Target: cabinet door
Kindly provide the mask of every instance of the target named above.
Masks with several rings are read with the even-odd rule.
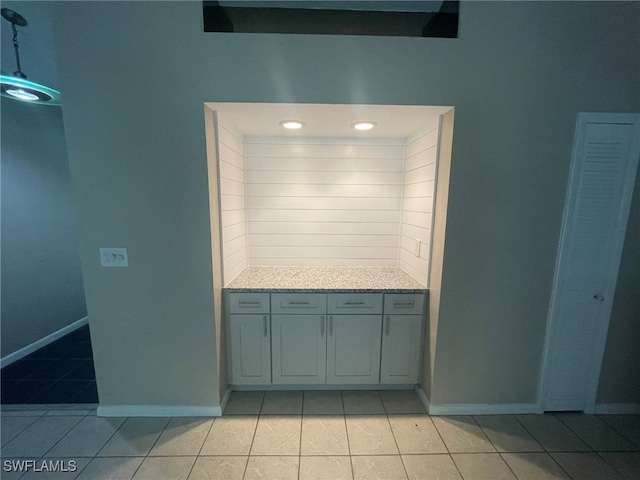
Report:
[[[273,384],[324,384],[326,367],[326,317],[322,315],[272,315]]]
[[[422,315],[384,315],[384,331],[382,339],[381,384],[414,384],[418,382],[419,365],[421,360],[420,349],[422,334]]]
[[[271,359],[269,327],[269,315],[230,315],[231,339],[232,383],[258,385],[271,383]]]
[[[328,319],[327,358],[327,384],[379,384],[380,365],[381,315],[330,315]]]

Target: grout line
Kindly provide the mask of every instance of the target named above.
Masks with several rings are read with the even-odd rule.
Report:
[[[432,419],[431,415],[428,415],[430,420],[431,420],[437,433],[441,440],[444,445],[449,457],[454,465],[454,466],[460,477],[462,480],[464,478],[457,464],[453,458],[452,454],[447,444],[433,419]]]
[[[390,421],[389,419],[389,415],[387,412],[386,417],[387,421],[391,432],[392,433],[392,437],[396,446],[401,463],[403,467],[404,472],[407,479],[409,478],[408,472],[402,458],[402,453],[399,447],[397,439]]]
[[[569,425],[562,421],[563,420],[553,413],[551,415],[555,418],[563,425],[572,433],[593,452],[595,452],[595,451],[591,445],[580,435],[569,426]]]
[[[606,418],[609,415],[593,415],[597,417],[604,423],[617,433],[636,447],[636,451],[640,450],[640,444],[637,443],[637,440],[634,440],[633,437],[629,436],[623,432],[619,430],[612,424],[611,424],[604,419],[603,416]],[[640,414],[638,417],[640,420]]]
[[[216,418],[214,417],[209,428],[204,436],[204,440],[203,440],[202,444],[198,450],[198,452],[186,478],[188,479],[190,477],[194,467],[200,457],[202,450],[211,431],[216,420]]]
[[[545,454],[560,468],[562,472],[566,474],[568,478],[572,478],[569,474],[555,458],[550,453],[562,453],[560,452],[552,452],[547,449],[526,427],[518,418],[517,415],[513,415],[516,420],[531,436],[537,442],[538,442],[543,449]],[[550,415],[545,413],[544,413],[541,415]]]
[[[347,417],[344,401],[343,391],[341,391],[340,390],[343,407],[343,419],[345,430],[347,440],[347,444],[349,457],[349,463],[350,465],[352,478],[355,478],[355,475],[353,467],[352,455],[350,446],[350,442],[347,424],[346,419],[346,415]]]

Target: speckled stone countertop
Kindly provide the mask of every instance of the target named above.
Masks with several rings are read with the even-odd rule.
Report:
[[[285,267],[259,266],[251,266],[244,270],[224,288],[230,292],[257,291],[270,292],[289,291],[293,290],[301,292],[320,292],[329,291],[337,293],[355,292],[414,293],[425,293],[427,289],[399,268],[391,267]]]

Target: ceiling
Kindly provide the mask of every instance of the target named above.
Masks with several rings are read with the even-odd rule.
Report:
[[[217,112],[223,121],[244,136],[342,137],[385,138],[405,138],[433,124],[437,117],[453,107],[447,106],[356,105],[348,104],[303,104],[281,103],[206,103],[207,107]],[[305,123],[304,128],[297,130],[287,130],[278,124],[284,120],[299,120]],[[368,131],[358,131],[352,128],[352,124],[359,121],[372,121],[377,123],[377,127]]]

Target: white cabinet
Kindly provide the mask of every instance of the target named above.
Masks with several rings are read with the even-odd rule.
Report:
[[[384,332],[382,336],[382,353],[380,382],[384,384],[413,384],[418,383],[418,376],[421,353],[420,349],[422,334],[422,315],[394,315],[384,315]]]
[[[382,317],[378,315],[332,315],[328,316],[327,357],[327,384],[379,384],[380,361],[381,321]]]
[[[381,294],[340,293],[342,294],[328,294],[327,313],[332,314],[378,314],[382,313],[382,302],[383,298]]]
[[[259,385],[271,383],[271,356],[269,315],[256,315],[230,314],[232,376],[234,384],[244,384]]]
[[[229,311],[233,314],[237,313],[242,314],[265,313],[269,314],[270,308],[269,293],[251,292],[244,292],[242,293],[232,293],[228,295],[229,303]]]
[[[413,314],[417,314],[422,315],[424,311],[424,306],[425,294],[385,294],[384,299],[384,314],[400,314],[404,315]]]
[[[303,314],[283,315],[272,315],[272,342],[273,384],[324,384],[326,377],[326,315],[307,315]]]
[[[228,295],[228,302],[231,373],[231,383],[237,385],[348,385],[417,384],[420,364],[423,315],[425,295],[419,294],[343,293],[283,293],[243,292]]]

